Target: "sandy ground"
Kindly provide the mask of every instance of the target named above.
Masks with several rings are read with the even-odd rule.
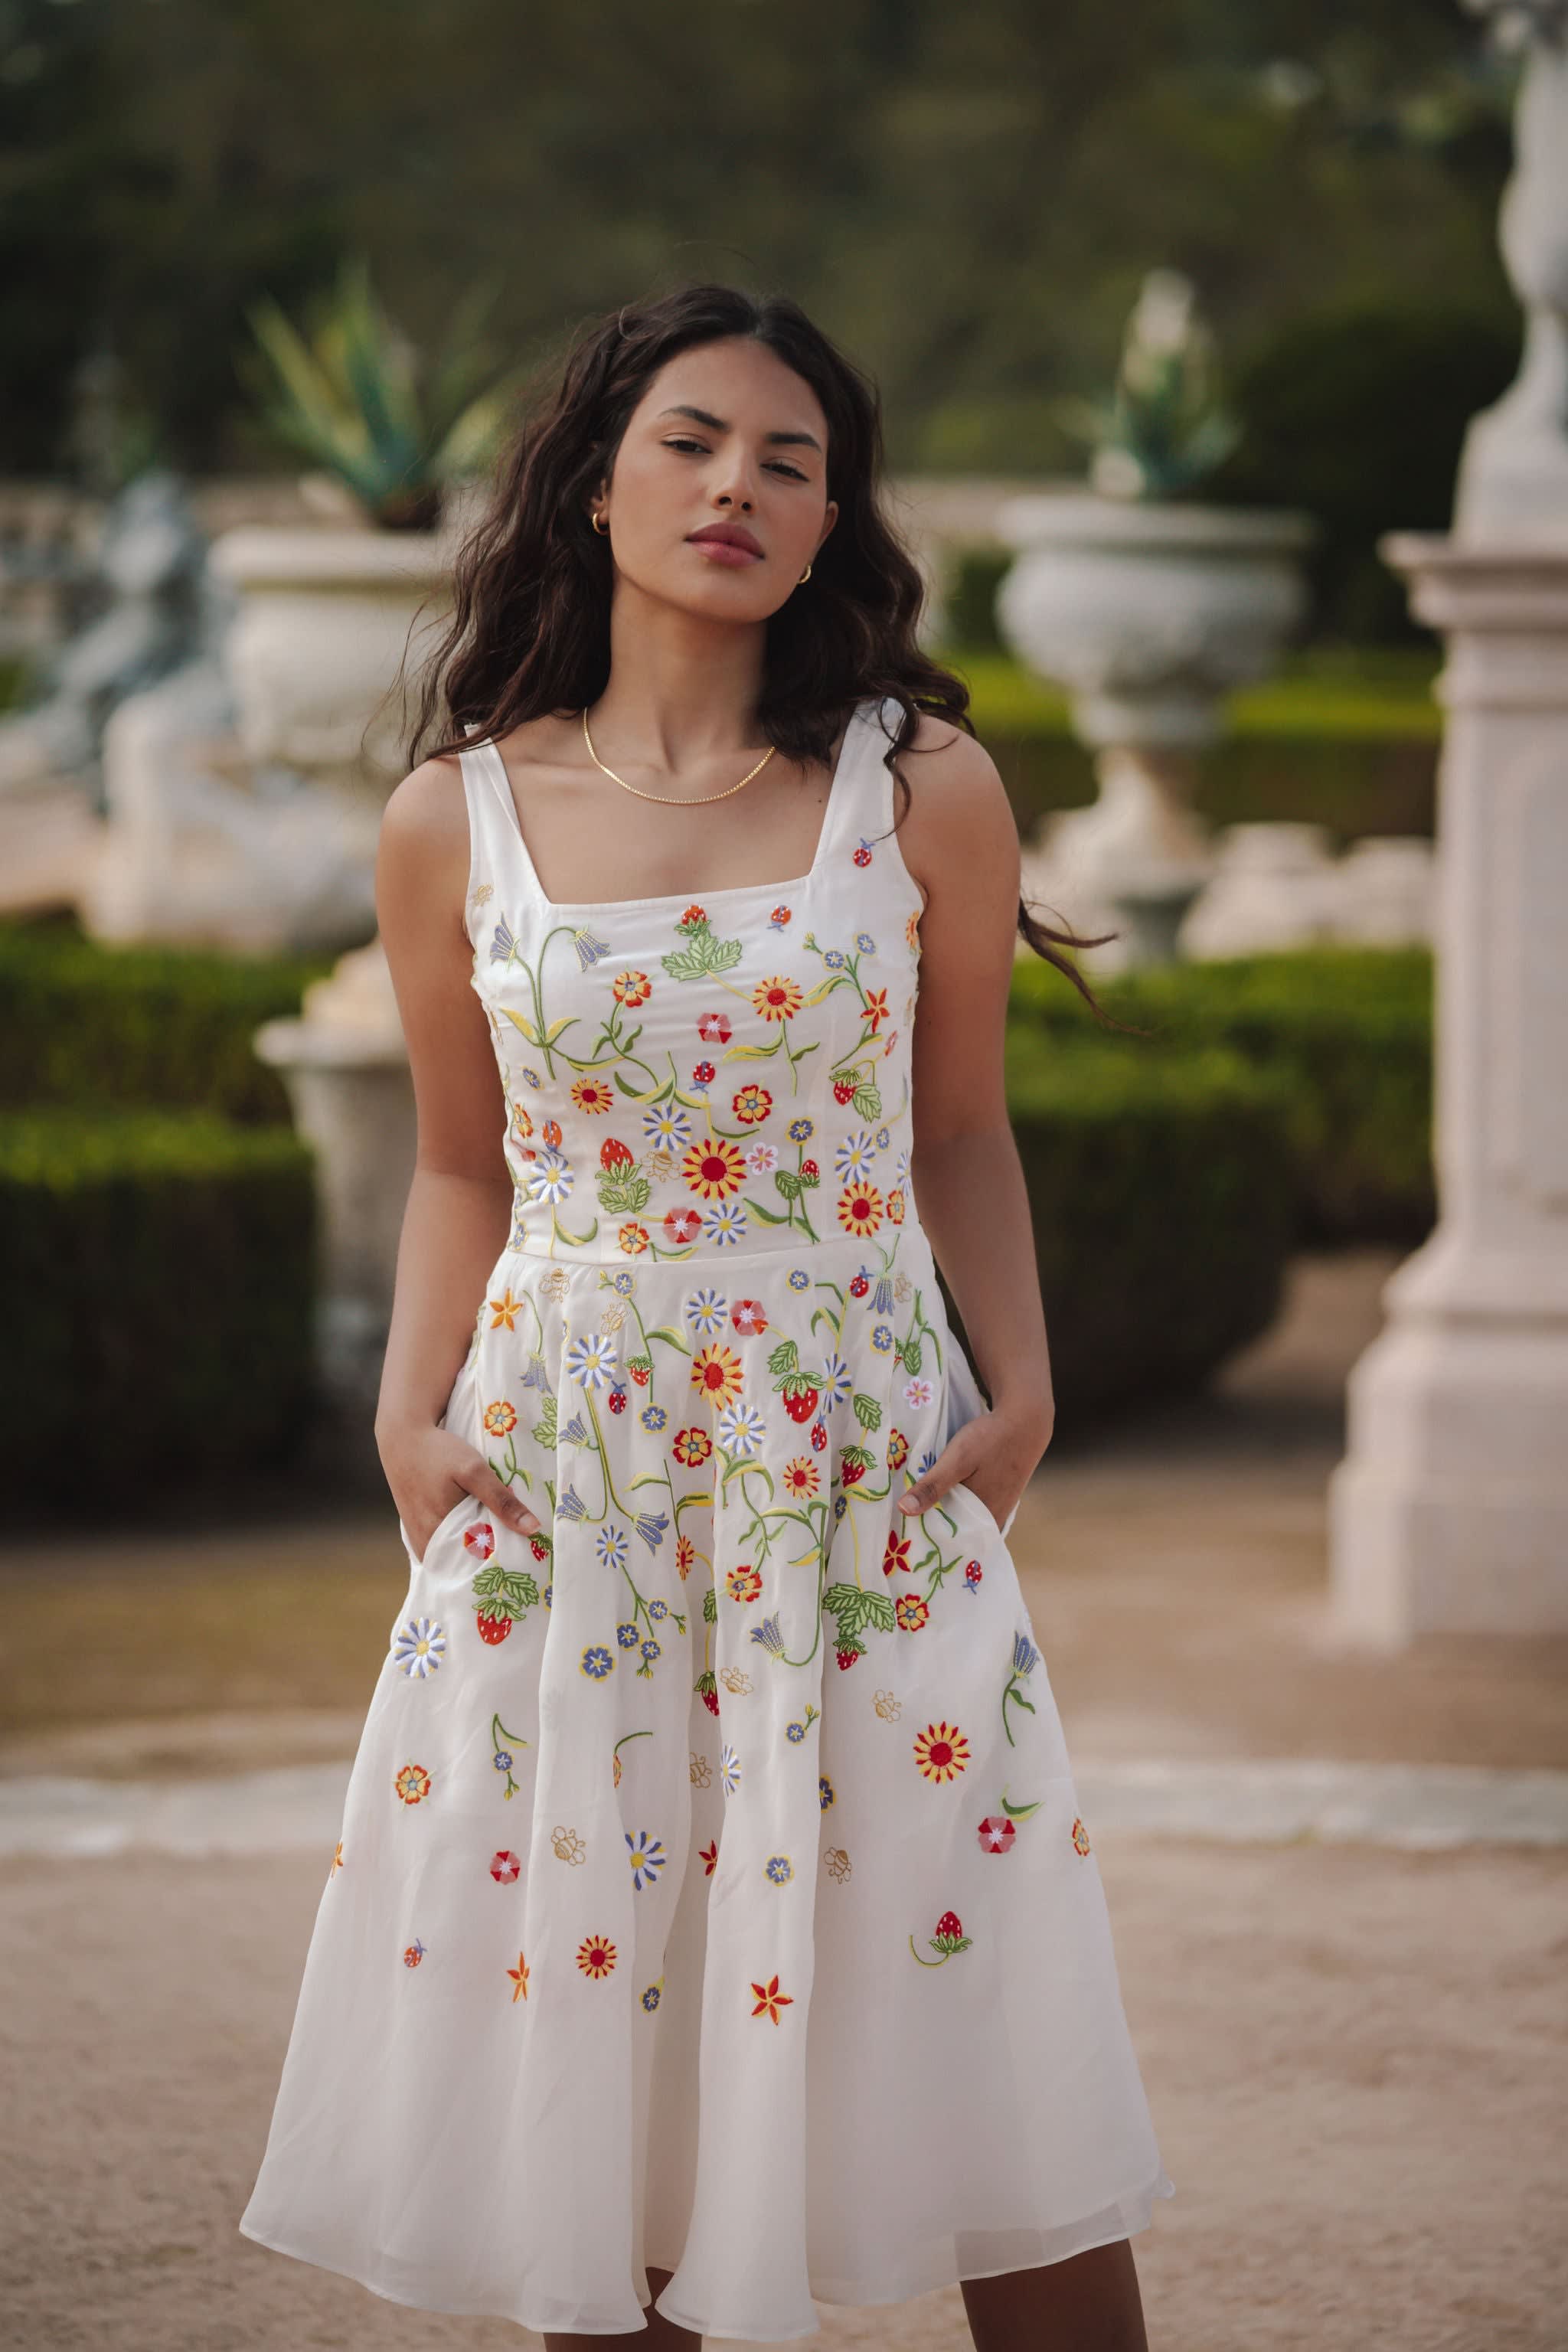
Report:
[[[1113,1918],[1124,1996],[1174,2195],[1134,2242],[1153,2352],[1561,2352],[1568,2339],[1568,2221],[1563,2196],[1568,1860],[1504,1850],[1426,1858],[1354,1848],[1200,1846],[1100,1832],[1097,1843]],[[239,2237],[234,2226],[254,2177],[321,1873],[315,1858],[234,1864],[142,1860],[12,1866],[0,1937],[9,2126],[4,2137],[4,2341],[26,2352],[300,2352],[300,2347],[459,2347],[493,2352],[542,2340],[510,2323],[420,2315]],[[820,2307],[823,2344],[961,2352],[970,2340],[955,2287],[881,2310]]]
[[[1489,1842],[1429,1855],[1364,1844],[1217,1843],[1097,1826],[1127,2009],[1175,2194],[1135,2242],[1153,2351],[1568,2352],[1568,1852]],[[322,1870],[308,1853],[186,1859],[151,1852],[89,1861],[16,1858],[4,1864],[0,2045],[5,2059],[0,2343],[17,2351],[226,2352],[226,2348],[538,2345],[515,2325],[416,2314],[239,2238],[236,2227],[258,2165]],[[1335,1635],[1325,1609],[1323,1480],[1342,1448],[1343,1370],[1375,1328],[1386,1253],[1300,1263],[1285,1318],[1211,1392],[1051,1452],[1014,1526],[1014,1547],[1075,1760],[1315,1759],[1376,1764],[1568,1768],[1568,1643],[1428,1639],[1393,1657],[1352,1649]],[[245,1496],[232,1517],[126,1530],[88,1489],[79,1508],[0,1552],[8,1639],[0,1656],[0,1798],[20,1808],[38,1773],[147,1781],[344,1759],[353,1749],[405,1571],[385,1498]],[[822,2343],[962,2352],[969,2338],[956,2287],[889,2309],[821,2312]]]

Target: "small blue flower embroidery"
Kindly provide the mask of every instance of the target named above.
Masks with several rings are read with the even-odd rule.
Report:
[[[602,1679],[614,1669],[615,1660],[609,1649],[600,1643],[584,1648],[581,1661],[582,1671],[590,1678]]]
[[[659,1839],[650,1840],[647,1831],[639,1831],[635,1841],[630,1832],[625,1833],[632,1867],[634,1887],[639,1891],[645,1885],[651,1884],[668,1858]]]

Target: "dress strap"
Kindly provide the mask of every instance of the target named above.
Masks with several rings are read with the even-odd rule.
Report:
[[[879,764],[887,746],[876,717],[879,705],[873,697],[858,701],[847,725],[832,782],[813,874],[821,875],[855,852],[864,839],[881,831],[886,821],[879,813],[890,787],[891,778]]]
[[[471,851],[468,904],[469,924],[480,910],[474,906],[474,893],[485,881],[495,887],[499,876],[506,875],[512,887],[519,871],[531,888],[535,887],[531,862],[521,836],[504,763],[492,742],[486,742],[458,751],[468,819]],[[479,721],[466,722],[465,733],[472,737],[479,730]]]

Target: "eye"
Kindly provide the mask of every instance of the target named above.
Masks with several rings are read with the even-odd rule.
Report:
[[[669,436],[664,446],[683,450],[691,449],[705,453],[708,446],[688,436]],[[768,462],[789,478],[805,482],[809,478],[805,473],[783,459]]]

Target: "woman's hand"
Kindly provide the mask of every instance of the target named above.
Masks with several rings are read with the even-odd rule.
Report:
[[[385,1476],[416,1559],[422,1562],[432,1534],[467,1493],[489,1515],[525,1536],[539,1531],[540,1517],[497,1475],[484,1456],[465,1440],[434,1423],[388,1438],[378,1433],[378,1446]]]
[[[899,1501],[900,1510],[911,1517],[935,1505],[954,1484],[965,1484],[991,1511],[999,1529],[1017,1504],[1054,1432],[1054,1402],[1048,1399],[1011,1409],[1004,1404],[973,1417],[954,1435],[929,1470],[913,1481]]]

